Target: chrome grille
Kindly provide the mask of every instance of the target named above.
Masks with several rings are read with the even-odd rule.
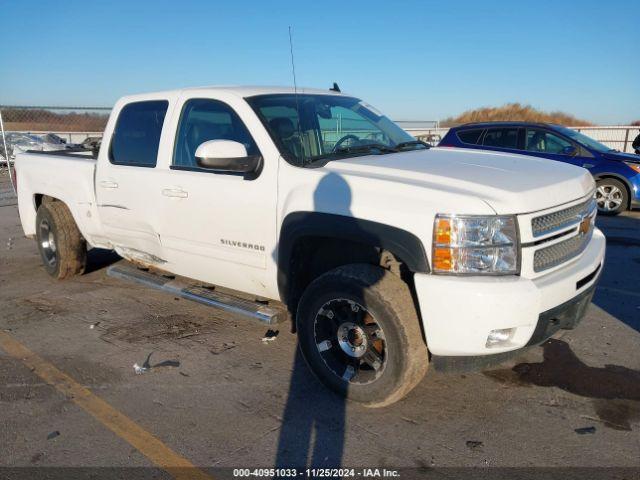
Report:
[[[592,226],[587,234],[579,234],[569,239],[538,250],[534,254],[534,271],[537,273],[559,265],[577,256],[584,251],[592,237],[593,231]]]
[[[595,210],[596,206],[595,199],[591,198],[584,202],[568,208],[548,214],[536,217],[532,219],[532,231],[535,238],[558,230],[580,222],[582,218],[589,215]]]

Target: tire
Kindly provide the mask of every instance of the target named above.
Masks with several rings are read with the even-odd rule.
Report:
[[[363,264],[354,264],[339,267],[320,276],[309,285],[303,294],[298,307],[296,321],[300,349],[308,365],[317,378],[328,387],[349,399],[373,407],[387,406],[401,399],[420,382],[428,368],[428,354],[417,314],[409,288],[399,277],[379,267]]]
[[[604,178],[596,182],[597,187],[596,194],[596,198],[599,214],[614,216],[626,210],[629,204],[629,195],[625,184],[619,180],[611,178]]]
[[[39,250],[46,272],[54,278],[61,280],[82,273],[86,265],[86,244],[68,208],[64,203],[57,201],[43,203],[38,209],[36,217],[36,237]]]

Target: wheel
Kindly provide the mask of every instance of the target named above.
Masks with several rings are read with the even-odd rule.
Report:
[[[86,264],[86,244],[67,206],[61,202],[56,201],[43,204],[38,208],[36,219],[36,237],[39,251],[46,271],[53,277],[57,279],[64,279],[83,272]]]
[[[409,288],[399,277],[379,267],[362,264],[353,264],[336,268],[314,280],[305,290],[299,304],[296,318],[299,346],[306,361],[312,371],[325,385],[349,399],[374,407],[389,405],[401,399],[423,378],[428,366],[428,354]]]
[[[628,201],[628,193],[624,184],[618,180],[610,178],[607,178],[597,181],[596,198],[598,210],[600,214],[607,215],[616,215],[627,209]]]

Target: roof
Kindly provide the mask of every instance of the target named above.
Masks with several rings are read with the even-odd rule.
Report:
[[[163,91],[147,92],[139,94],[129,95],[122,98],[128,101],[146,97],[153,97],[155,98],[165,96],[169,97],[184,94],[201,94],[206,91],[234,95],[242,98],[265,94],[293,94],[293,93],[304,94],[342,95],[342,93],[333,91],[328,88],[324,89],[319,89],[303,87],[296,88],[289,86],[217,86],[212,86],[193,87]]]
[[[230,93],[234,93],[240,96],[246,97],[264,94],[291,94],[295,93],[304,94],[319,94],[340,95],[341,93],[330,90],[329,88],[323,89],[304,87],[298,87],[297,89],[292,86],[204,86],[202,87],[195,87],[182,89],[182,92],[185,92],[207,90],[226,91]]]
[[[557,127],[562,125],[540,122],[513,121],[495,121],[491,122],[471,122],[459,125],[451,128],[454,128],[473,126],[482,127],[507,126],[532,126],[553,127]]]

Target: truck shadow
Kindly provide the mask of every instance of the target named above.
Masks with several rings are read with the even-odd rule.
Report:
[[[640,276],[640,217],[637,212],[633,212],[614,217],[599,216],[597,222],[599,227],[604,233],[607,239],[607,251],[604,269],[592,302],[611,315],[635,330],[640,332]]]
[[[342,465],[345,437],[345,398],[332,392],[325,387],[314,377],[301,352],[300,345],[297,343],[286,403],[283,414],[282,425],[279,436],[275,464],[277,468],[288,468],[295,467],[301,469],[312,467],[336,468]],[[314,211],[318,212],[327,211],[328,203],[339,204],[345,208],[345,215],[350,215],[351,195],[350,187],[343,178],[335,174],[328,174],[322,178],[314,192]],[[292,331],[295,331],[295,312],[292,312]],[[273,255],[277,263],[277,251]]]
[[[595,413],[606,425],[619,430],[630,430],[630,423],[633,419],[640,418],[640,371],[617,365],[606,365],[602,368],[588,366],[579,359],[566,342],[556,339],[551,339],[543,344],[543,361],[539,363],[519,363],[510,370],[494,370],[484,372],[485,376],[501,382],[521,386],[557,387],[567,392],[594,400]]]
[[[298,347],[296,349],[288,394],[278,441],[276,461],[276,468],[295,468],[317,467],[336,468],[342,465],[345,435],[345,399],[330,391],[316,380],[306,363]]]
[[[121,257],[114,251],[98,248],[92,248],[87,251],[87,261],[84,273],[85,275],[105,268],[121,260]]]

